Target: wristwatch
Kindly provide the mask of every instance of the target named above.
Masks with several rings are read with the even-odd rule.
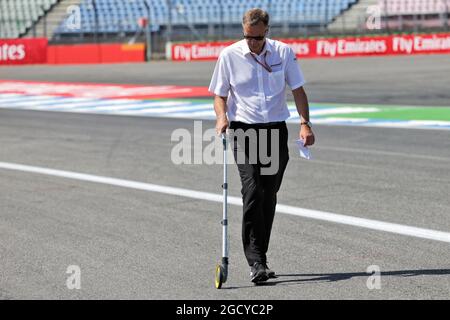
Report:
[[[307,127],[312,128],[312,123],[309,121],[304,121],[300,123],[301,127],[303,125],[309,126]]]

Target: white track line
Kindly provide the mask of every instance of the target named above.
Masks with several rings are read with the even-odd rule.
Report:
[[[45,168],[11,163],[0,162],[0,169],[10,170],[34,173],[77,180],[104,184],[128,188],[172,195],[215,202],[222,202],[224,197],[220,194],[216,194],[180,188],[171,187],[134,181],[80,173]],[[277,212],[307,218],[348,225],[403,235],[450,243],[450,233],[446,232],[409,226],[374,220],[344,215],[300,208],[286,205],[277,204]],[[228,196],[228,203],[233,205],[242,206],[242,202],[241,198]]]

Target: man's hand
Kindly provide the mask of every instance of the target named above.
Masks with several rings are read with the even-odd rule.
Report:
[[[229,123],[226,114],[224,113],[225,114],[219,115],[217,116],[216,123],[216,134],[219,135],[224,132],[225,132],[229,125]]]
[[[216,95],[215,94],[214,101],[214,108],[216,115],[216,133],[219,137],[223,132],[225,132],[229,125],[229,123],[226,114],[227,107],[226,105],[227,97],[223,97]]]
[[[299,134],[299,138],[303,141],[305,147],[306,146],[313,145],[315,141],[314,133],[312,132],[311,127],[306,123],[302,125],[302,122],[308,122],[309,116],[309,106],[308,99],[303,87],[296,88],[292,91],[294,98],[297,110],[300,116],[301,121]]]
[[[315,137],[314,134],[309,126],[305,125],[301,125],[300,131],[299,134],[300,139],[303,141],[304,145],[304,146],[308,146],[313,145],[315,141]]]

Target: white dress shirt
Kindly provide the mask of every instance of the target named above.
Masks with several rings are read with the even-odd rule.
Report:
[[[301,69],[297,63],[295,53],[288,45],[275,40],[265,39],[265,44],[262,52],[258,55],[251,52],[245,39],[228,46],[222,51],[216,64],[209,88],[210,92],[222,97],[227,97],[227,113],[229,121],[240,121],[246,123],[266,123],[286,120],[290,115],[286,102],[285,87],[287,83],[292,90],[302,87],[305,83]],[[257,58],[259,62],[270,67],[271,73],[253,59]]]

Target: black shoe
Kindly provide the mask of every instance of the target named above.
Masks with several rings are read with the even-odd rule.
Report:
[[[257,262],[255,262],[251,268],[251,272],[250,274],[251,278],[251,282],[256,283],[258,283],[266,281],[270,278],[269,277],[267,274],[264,264]]]
[[[265,269],[269,279],[277,278],[277,277],[274,271],[269,268],[267,264],[268,263],[264,264]]]

